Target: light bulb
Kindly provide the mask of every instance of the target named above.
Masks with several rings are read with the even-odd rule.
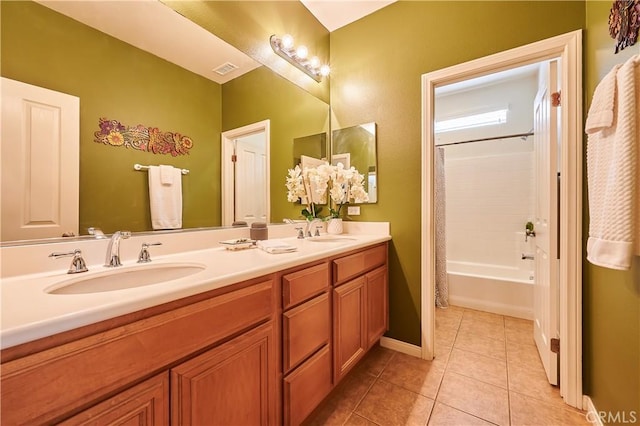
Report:
[[[320,67],[320,74],[324,77],[328,76],[330,73],[330,69],[329,65],[325,64]]]
[[[281,40],[282,47],[286,49],[289,49],[293,47],[294,43],[293,37],[291,35],[287,34],[284,34]]]
[[[296,56],[301,59],[305,59],[307,57],[308,53],[308,49],[303,44],[296,49]]]
[[[315,56],[310,59],[309,63],[311,67],[315,68],[319,67],[320,63],[319,57]]]

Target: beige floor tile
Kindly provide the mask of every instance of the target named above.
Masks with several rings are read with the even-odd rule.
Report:
[[[395,353],[395,351],[381,347],[378,343],[373,347],[372,347],[362,360],[358,364],[355,368],[377,377],[381,374],[383,370]]]
[[[447,370],[456,373],[507,389],[507,372],[506,361],[493,358],[471,352],[458,349],[453,349],[447,365]]]
[[[506,360],[505,341],[493,339],[487,337],[468,332],[459,332],[454,343],[453,347],[459,349],[465,350],[498,359],[502,360]]]
[[[505,326],[506,329],[515,330],[521,331],[526,333],[527,332],[533,333],[533,321],[514,317],[504,316]]]
[[[506,347],[508,366],[512,365],[525,367],[529,369],[534,369],[539,370],[544,369],[536,346],[519,344],[511,342],[507,342]]]
[[[425,425],[429,417],[434,401],[423,396],[382,380],[377,380],[359,405],[355,411],[356,414],[378,424],[388,426],[399,425]]]
[[[510,392],[510,403],[511,425],[528,425],[543,426],[547,425],[551,426],[560,425],[590,425],[584,414],[579,412],[560,408],[543,403],[533,398],[514,392]]]
[[[436,345],[444,346],[449,347],[453,346],[455,340],[458,332],[458,330],[453,328],[436,328],[435,331],[435,341]]]
[[[375,380],[375,377],[361,370],[356,369],[350,372],[310,416],[304,422],[305,425],[341,425],[346,421],[365,395]]]
[[[477,380],[447,371],[445,374],[442,384],[437,396],[437,402],[442,403],[493,423],[501,425],[509,425],[509,403],[507,390],[496,386],[481,382]]]
[[[486,321],[504,325],[504,318],[502,315],[486,312],[469,309],[465,309],[463,316],[463,320],[466,319],[474,320],[474,319]]]
[[[354,413],[347,419],[347,420],[344,424],[344,426],[377,426],[377,423],[375,423],[369,420]]]
[[[560,395],[558,387],[553,386],[549,383],[544,369],[535,369],[509,363],[508,372],[509,390],[537,399],[561,408],[569,407],[564,402]]]
[[[447,308],[437,308],[435,318],[436,316],[436,329],[445,328],[458,329],[463,315],[464,310],[460,308],[451,307]]]
[[[505,331],[506,339],[508,343],[519,344],[524,344],[532,346],[535,346],[535,343],[533,335],[533,329],[529,332],[525,332],[521,330],[507,329]]]
[[[459,330],[459,333],[469,333],[491,338],[493,339],[505,341],[505,328],[503,324],[478,318],[464,318],[461,322]]]
[[[436,402],[428,424],[430,426],[458,426],[462,425],[469,426],[485,426],[483,425],[491,426],[492,424],[472,415],[448,406],[438,402]]]
[[[436,361],[441,362],[447,362],[449,358],[452,348],[451,346],[444,346],[438,345],[436,342],[436,345],[434,349],[434,356]]]
[[[444,372],[447,360],[438,358],[431,361],[424,360],[401,353],[397,353],[381,375],[379,379],[396,385],[429,398],[434,399],[438,391]]]

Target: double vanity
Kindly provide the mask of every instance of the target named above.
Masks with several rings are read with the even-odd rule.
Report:
[[[346,235],[298,240],[290,225],[277,225],[269,228],[270,238],[281,238],[298,249],[292,253],[271,254],[259,249],[227,250],[217,242],[231,238],[248,238],[248,229],[226,229],[154,235],[135,235],[121,244],[122,268],[103,268],[106,239],[2,248],[3,273],[1,342],[2,346],[1,396],[3,424],[172,424],[213,425],[300,424],[379,339],[388,327],[388,223],[347,223]],[[67,275],[67,260],[47,259],[48,252],[82,250],[89,272]],[[135,263],[142,243],[163,243],[150,248],[151,263]],[[37,256],[37,264],[17,265],[28,251],[30,260]]]

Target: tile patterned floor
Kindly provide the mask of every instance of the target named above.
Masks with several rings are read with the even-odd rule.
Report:
[[[306,426],[315,425],[383,426],[404,425],[588,425],[585,415],[563,403],[557,388],[549,385],[533,341],[533,325],[530,321],[451,306],[446,310],[436,309],[436,360],[426,361],[377,346],[371,350],[363,360],[336,388],[305,422]]]

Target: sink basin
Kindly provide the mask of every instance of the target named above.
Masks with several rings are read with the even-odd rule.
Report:
[[[350,237],[339,236],[329,235],[324,235],[322,236],[312,237],[307,239],[308,241],[317,242],[328,242],[332,243],[343,242],[354,241],[357,239]]]
[[[204,270],[206,266],[199,264],[187,264],[166,264],[148,265],[124,269],[114,269],[90,276],[73,278],[56,284],[45,289],[45,292],[51,294],[82,294],[104,292],[133,288],[157,284],[186,277],[195,274]]]

